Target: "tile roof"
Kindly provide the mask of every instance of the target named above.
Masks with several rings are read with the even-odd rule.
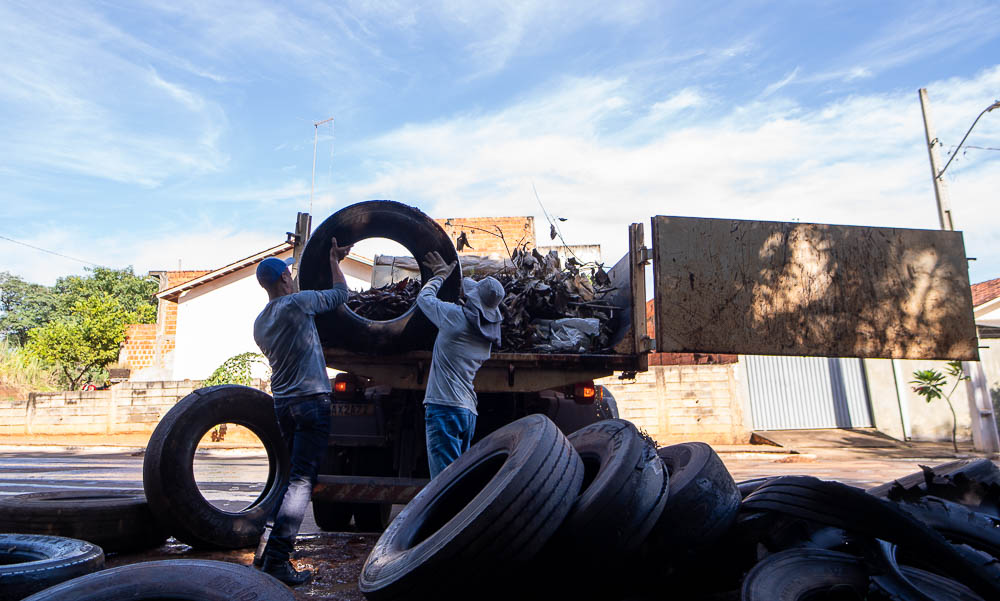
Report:
[[[973,306],[979,306],[996,298],[1000,297],[1000,277],[987,281],[975,284],[971,286],[972,292]]]

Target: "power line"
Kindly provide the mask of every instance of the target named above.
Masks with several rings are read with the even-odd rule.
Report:
[[[101,265],[88,261],[76,258],[43,248],[20,241],[4,236],[0,235],[0,239],[2,239],[24,246],[50,254],[75,261],[97,267],[101,267]]]
[[[981,112],[973,122],[959,143],[955,151],[942,169],[935,175],[936,179],[940,179],[956,156],[958,151],[962,146],[981,117],[985,114],[1000,107],[1000,100],[997,100]]]
[[[969,145],[964,145],[963,148],[968,149],[972,149],[994,151],[1000,151],[1000,148],[988,147],[984,147]],[[952,149],[959,148],[955,145],[951,145],[947,148]],[[948,151],[951,152],[951,150]]]

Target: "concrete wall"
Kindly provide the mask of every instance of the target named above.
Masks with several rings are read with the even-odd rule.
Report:
[[[172,380],[205,379],[228,358],[246,352],[260,352],[253,338],[253,322],[268,301],[267,294],[256,281],[254,265],[191,289],[182,294],[178,300],[176,334],[173,362]],[[345,274],[350,289],[365,289],[369,288],[370,266],[352,267],[352,271]],[[255,373],[260,378],[264,373]]]
[[[661,445],[687,441],[701,441],[713,444],[747,444],[750,434],[745,393],[741,384],[738,363],[704,365],[662,365],[650,366],[649,371],[640,373],[630,382],[611,377],[600,380],[615,396],[621,417],[629,420],[648,433]]]
[[[868,380],[871,405],[875,427],[885,433],[899,439],[909,438],[914,440],[947,441],[951,439],[952,415],[944,398],[928,403],[914,392],[910,383],[914,370],[935,369],[945,374],[946,361],[931,361],[869,359],[864,362]],[[957,418],[957,438],[961,441],[968,441],[972,438],[969,399],[965,381],[955,389],[951,397]],[[950,392],[955,378],[948,378],[948,383],[944,390]]]
[[[176,382],[127,382],[114,386],[110,390],[43,393],[32,393],[26,401],[0,401],[0,435],[104,434],[151,433],[162,416],[181,399],[200,386],[200,382],[187,380]]]

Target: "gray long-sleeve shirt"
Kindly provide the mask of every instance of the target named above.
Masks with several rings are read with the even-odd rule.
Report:
[[[254,340],[268,359],[272,371],[271,380],[272,395],[276,399],[329,393],[331,389],[325,361],[314,319],[315,314],[333,311],[348,298],[348,287],[344,284],[337,284],[327,290],[308,290],[280,297],[270,301],[254,322]]]
[[[470,324],[463,310],[459,305],[438,299],[437,294],[445,278],[438,276],[431,278],[420,291],[417,298],[418,307],[439,330],[434,344],[430,372],[428,378],[424,404],[435,404],[465,408],[477,415],[477,398],[473,385],[474,378],[482,363],[490,357],[491,343]]]

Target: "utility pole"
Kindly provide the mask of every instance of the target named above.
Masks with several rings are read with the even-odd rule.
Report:
[[[950,202],[942,171],[939,166],[940,162],[938,155],[938,149],[939,141],[935,134],[931,121],[928,96],[926,88],[920,88],[919,94],[928,150],[940,225],[943,230],[954,230]]]
[[[313,203],[313,197],[315,182],[315,172],[317,148],[318,136],[318,127],[328,122],[332,122],[335,117],[331,117],[314,123],[314,149],[312,167],[312,173],[310,195],[309,214],[312,215]]]
[[[964,361],[962,365],[964,374],[967,378],[966,385],[974,447],[982,451],[994,454],[1000,452],[1000,438],[992,405],[992,401],[981,362]],[[937,150],[940,143],[934,132],[929,111],[929,102],[926,88],[920,88],[919,93],[935,194],[941,229],[954,231],[950,202],[943,177],[944,171],[950,163],[946,164],[944,168],[939,168],[940,161]],[[981,113],[973,123],[973,127],[982,115],[1000,106],[1000,102],[996,102]],[[966,138],[973,128],[969,127]]]

